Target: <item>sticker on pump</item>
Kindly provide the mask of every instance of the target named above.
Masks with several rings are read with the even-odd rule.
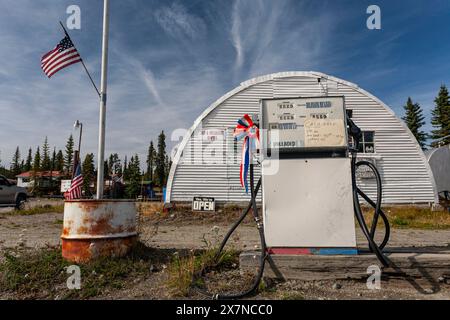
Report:
[[[346,146],[345,125],[343,119],[308,119],[304,121],[305,139],[305,147],[337,147]]]

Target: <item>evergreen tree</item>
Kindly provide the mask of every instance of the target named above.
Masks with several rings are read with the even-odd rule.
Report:
[[[423,131],[421,129],[425,123],[425,118],[423,115],[422,109],[418,103],[413,103],[412,99],[409,97],[406,104],[403,107],[405,111],[405,116],[401,119],[403,119],[410,130],[417,140],[417,141],[422,149],[425,149],[426,142],[427,138],[427,134]]]
[[[169,157],[170,156],[166,155],[165,162],[165,181],[167,182],[168,177],[170,172],[170,167],[171,169],[172,162]]]
[[[90,187],[91,183],[94,181],[95,175],[94,154],[90,153],[88,154],[87,154],[84,160],[82,165],[83,181],[83,189],[85,193],[85,195],[91,196],[92,194]]]
[[[56,170],[56,147],[54,147],[54,148],[51,159],[51,170],[54,171]]]
[[[10,170],[12,174],[14,177],[20,174],[21,172],[21,159],[19,147],[17,146],[16,150],[13,156],[12,163],[11,161],[11,166]]]
[[[62,172],[64,171],[64,156],[62,150],[59,150],[56,156],[55,166],[55,170]]]
[[[148,149],[147,160],[146,159],[147,167],[146,173],[145,175],[146,179],[151,180],[149,181],[153,182],[154,176],[154,169],[155,165],[156,151],[154,147],[153,141],[151,141]]]
[[[124,179],[127,178],[128,178],[128,165],[127,156],[125,156],[123,168],[123,172],[122,172]]]
[[[141,179],[140,166],[140,162],[139,158],[137,154],[134,155],[136,156],[132,156],[129,163],[127,171],[128,171],[128,183],[126,189],[127,196],[131,199],[133,199],[137,197],[140,193],[140,185]]]
[[[106,180],[110,178],[110,173],[108,167],[108,161],[106,160],[104,160],[104,168],[103,166],[104,174],[104,180]]]
[[[48,139],[46,136],[42,148],[41,165],[41,169],[44,171],[49,171],[51,168],[50,151],[49,153]]]
[[[35,172],[37,172],[41,170],[41,164],[40,149],[38,145],[34,158],[32,170]]]
[[[41,168],[40,153],[40,149],[38,145],[33,161],[32,171],[33,191],[39,193],[39,178],[37,174],[37,172],[39,172]]]
[[[157,154],[155,163],[156,167],[155,171],[156,175],[157,181],[158,182],[160,187],[164,187],[166,180],[165,175],[166,177],[166,167],[165,163],[166,157],[166,150],[165,135],[163,130],[158,137],[158,139]]]
[[[432,125],[436,129],[432,131],[432,139],[434,140],[432,144],[433,147],[437,147],[441,144],[450,144],[450,137],[448,137],[450,134],[450,100],[449,93],[445,85],[441,85],[439,93],[435,100],[435,107],[432,113]],[[445,137],[448,138],[441,139]]]
[[[26,162],[24,166],[24,171],[27,172],[32,170],[32,162],[33,164],[32,155],[32,150],[33,149],[29,148],[27,157]]]
[[[64,164],[64,169],[66,173],[66,174],[70,174],[72,171],[73,162],[74,142],[72,134],[68,138],[65,149]]]
[[[114,175],[119,173],[120,170],[121,172],[121,162],[118,154],[116,153],[109,155],[108,164],[108,169],[111,175]]]

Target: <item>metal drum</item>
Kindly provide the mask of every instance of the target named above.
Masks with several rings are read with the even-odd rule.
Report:
[[[61,236],[62,242],[62,256],[66,259],[78,263],[84,263],[97,258],[104,257],[120,257],[126,255],[131,249],[137,237],[137,209],[134,201],[124,200],[69,200],[65,201],[63,231]]]

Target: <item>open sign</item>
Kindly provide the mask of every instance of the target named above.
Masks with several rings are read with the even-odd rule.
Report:
[[[193,199],[192,206],[192,210],[195,211],[215,211],[215,200],[214,198],[206,197],[194,197]]]

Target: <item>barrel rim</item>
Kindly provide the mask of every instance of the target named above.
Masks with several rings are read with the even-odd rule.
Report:
[[[76,199],[72,200],[64,200],[64,203],[80,203],[84,202],[93,203],[135,203],[138,201],[131,199],[87,199]]]

